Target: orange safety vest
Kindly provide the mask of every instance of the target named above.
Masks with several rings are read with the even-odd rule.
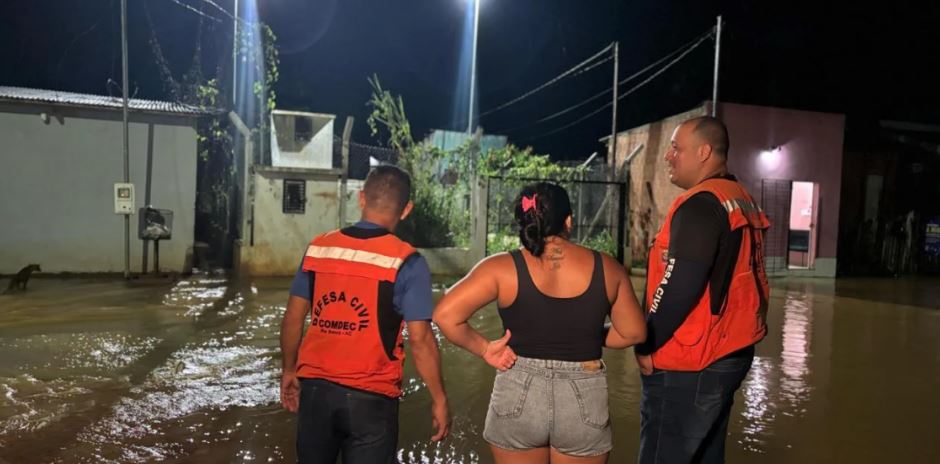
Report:
[[[404,356],[402,332],[404,324],[402,316],[393,309],[394,283],[402,263],[417,250],[385,230],[351,228],[327,233],[313,239],[302,262],[303,269],[312,273],[313,295],[310,324],[304,337],[298,354],[297,375],[302,378],[321,378],[338,384],[395,398],[400,396]]]
[[[704,181],[681,195],[674,201],[659,232],[653,242],[648,258],[646,312],[657,307],[662,295],[656,293],[661,283],[668,282],[674,263],[668,256],[671,222],[675,213],[684,202],[698,193],[707,192],[715,196],[728,212],[731,230],[745,229],[729,289],[719,314],[712,314],[710,282],[701,298],[668,342],[652,354],[653,366],[663,370],[686,371],[700,371],[722,357],[759,342],[767,333],[765,318],[769,293],[769,287],[765,273],[763,251],[763,233],[770,225],[769,220],[740,183],[727,179],[715,178]]]

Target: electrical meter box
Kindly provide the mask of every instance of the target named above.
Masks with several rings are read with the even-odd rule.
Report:
[[[114,206],[115,214],[124,215],[130,215],[134,214],[135,195],[134,194],[134,185],[129,183],[114,183]]]

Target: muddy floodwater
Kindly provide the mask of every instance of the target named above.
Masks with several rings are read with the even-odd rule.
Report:
[[[0,463],[293,462],[294,417],[278,407],[279,327],[290,279],[229,280],[222,276],[196,275],[179,281],[143,280],[130,283],[111,279],[33,279],[27,293],[0,297]],[[728,462],[793,463],[940,462],[940,280],[789,280],[773,281],[769,335],[759,346],[752,371],[737,396],[728,437]],[[454,418],[453,435],[442,444],[430,444],[429,396],[408,362],[401,408],[400,460],[404,463],[484,463],[492,462],[481,432],[494,374],[482,361],[443,341],[444,375]],[[630,350],[604,352],[610,375],[610,401],[615,443],[611,463],[634,462],[638,446],[640,383]],[[491,338],[500,335],[501,325],[493,307],[480,312],[473,323]]]

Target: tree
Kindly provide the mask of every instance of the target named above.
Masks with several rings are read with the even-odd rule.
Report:
[[[566,180],[572,180],[583,168],[567,167],[551,161],[549,155],[535,155],[530,147],[520,148],[512,144],[482,153],[472,138],[455,150],[445,151],[424,142],[415,142],[402,98],[383,88],[376,75],[368,79],[373,90],[369,103],[373,110],[367,120],[373,136],[383,138],[389,147],[397,151],[399,156],[398,165],[412,174],[412,196],[415,206],[413,213],[402,225],[399,234],[416,246],[425,247],[467,246],[470,240],[471,218],[465,203],[475,180],[496,176]],[[518,248],[518,239],[512,244],[514,235],[510,229],[496,231],[494,237],[487,238],[493,243],[507,243]],[[506,201],[506,192],[490,192],[496,203],[496,213]],[[445,185],[445,178],[454,181]]]
[[[232,93],[221,88],[222,72],[230,54],[210,52],[220,44],[203,35],[206,15],[199,15],[190,67],[179,78],[175,76],[163,52],[147,2],[142,2],[144,13],[150,29],[150,47],[168,99],[174,101],[207,109],[214,115],[199,119],[197,130],[198,151],[197,170],[196,239],[210,243],[210,250],[217,260],[229,259],[232,240],[235,236],[238,221],[235,215],[236,200],[240,197],[233,138],[226,114],[232,103],[227,98]],[[279,78],[276,37],[266,24],[260,23],[239,28],[236,52],[250,71],[252,92],[259,103],[260,111],[252,127],[252,136],[260,141],[254,145],[261,151],[268,140],[270,112],[274,109],[276,96],[272,88]],[[206,64],[203,58],[206,47],[210,50],[209,56],[217,57],[213,77],[207,77],[204,71]],[[198,8],[201,13],[205,5],[201,3]]]

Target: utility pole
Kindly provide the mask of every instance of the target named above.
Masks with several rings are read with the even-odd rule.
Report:
[[[129,89],[128,74],[128,51],[127,28],[127,0],[121,0],[121,25],[122,47],[122,83],[123,105],[123,183],[129,183],[129,152],[128,93]],[[124,276],[125,280],[130,278],[130,214],[124,214]]]
[[[619,71],[619,42],[613,42],[613,63],[612,106],[612,123],[610,149],[610,156],[608,162],[611,169],[609,177],[612,179],[615,174],[613,170],[616,164],[615,159],[616,155],[617,135],[617,118]]]
[[[713,85],[712,100],[711,117],[717,117],[718,94],[719,78],[719,70],[720,50],[722,26],[722,17],[720,14],[717,18],[715,44],[714,62]]]
[[[619,92],[619,41],[615,41],[612,48],[613,58],[612,104],[611,134],[610,145],[610,154],[608,158],[608,182],[614,182],[617,178],[616,168],[617,144],[617,123]],[[601,207],[603,210],[613,192],[613,188],[612,184],[608,184],[605,194],[604,200]],[[613,208],[607,210],[607,224],[613,224],[615,218]],[[592,221],[591,229],[588,232],[589,235],[593,230],[594,224],[598,216],[595,216],[595,221]],[[622,242],[617,246],[622,249]],[[622,229],[622,223],[617,227]]]

